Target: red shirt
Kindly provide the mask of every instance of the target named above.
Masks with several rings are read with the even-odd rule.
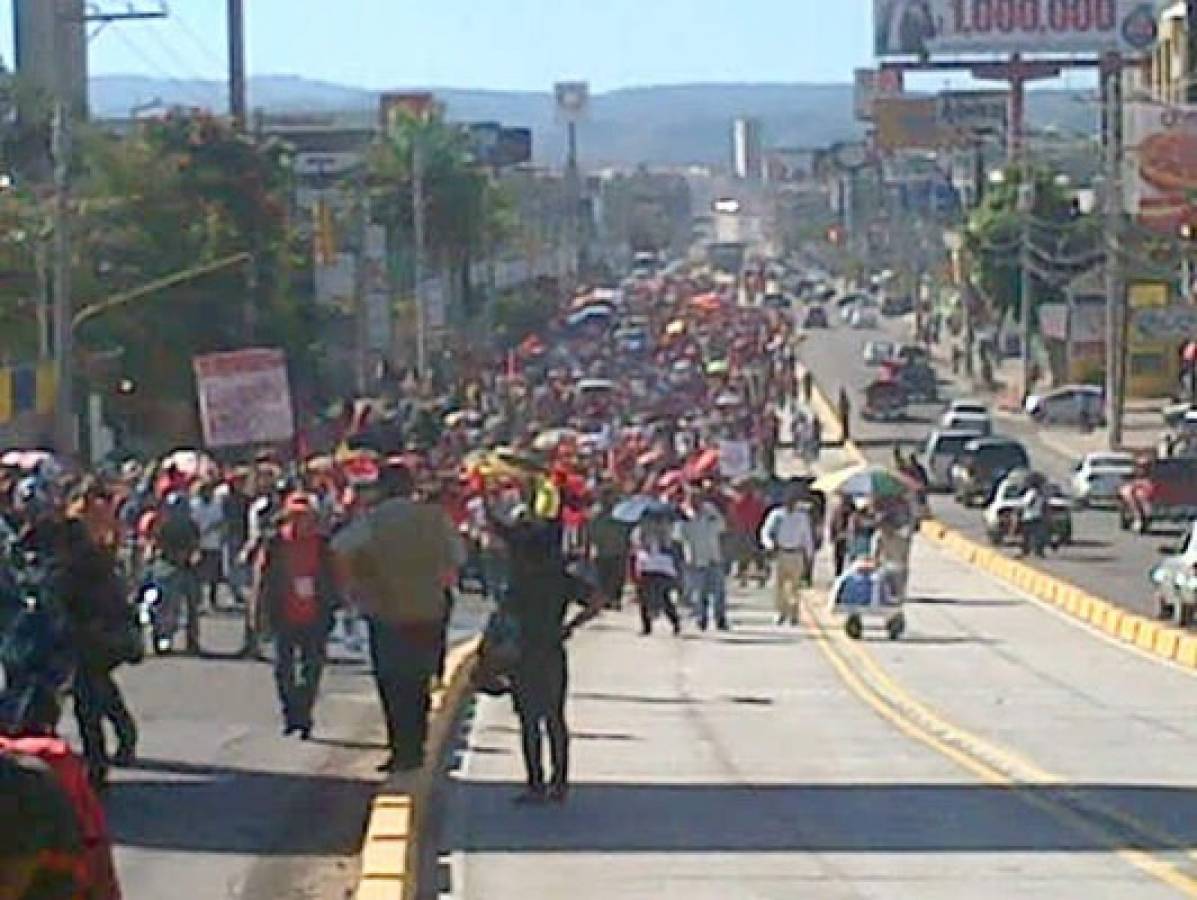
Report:
[[[319,599],[317,595],[322,539],[317,533],[300,538],[287,534],[288,526],[284,526],[280,549],[285,555],[284,559],[286,583],[282,613],[283,618],[290,626],[305,627],[314,624],[319,614]]]
[[[762,523],[767,509],[765,502],[759,495],[751,492],[738,493],[730,506],[729,510],[731,522],[737,532],[756,532]]]

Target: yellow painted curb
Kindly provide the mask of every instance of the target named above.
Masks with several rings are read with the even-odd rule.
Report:
[[[1175,660],[1182,665],[1191,668],[1197,668],[1197,636],[1189,635],[1183,635],[1180,639],[1176,653]]]
[[[361,854],[361,870],[354,900],[412,900],[419,896],[419,843],[422,818],[452,733],[452,728],[462,705],[471,693],[471,679],[481,639],[475,638],[451,650],[447,658],[445,687],[433,693],[426,749],[426,763],[420,771],[392,777],[380,790],[372,802]]]
[[[965,561],[1045,602],[1050,603],[1077,620],[1088,623],[1109,635],[1167,661],[1174,661],[1197,670],[1197,637],[1130,613],[1101,598],[1085,592],[1076,586],[977,543],[936,520],[925,520],[920,527],[921,534]]]
[[[1150,652],[1154,652],[1157,639],[1161,630],[1160,624],[1144,619],[1140,619],[1137,632],[1135,638],[1135,644],[1140,648]]]
[[[1158,627],[1152,652],[1156,655],[1166,659],[1175,659],[1183,633],[1176,629],[1165,627]]]

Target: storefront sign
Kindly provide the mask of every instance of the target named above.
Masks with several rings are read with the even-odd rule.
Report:
[[[875,53],[878,57],[1018,53],[1098,54],[1103,52],[1142,53],[1150,49],[1157,36],[1156,5],[1150,0],[874,0]]]

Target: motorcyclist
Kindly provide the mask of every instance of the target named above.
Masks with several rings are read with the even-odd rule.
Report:
[[[1022,542],[1022,555],[1026,556],[1032,553],[1043,558],[1048,540],[1048,526],[1047,517],[1048,497],[1043,477],[1040,473],[1034,472],[1028,476],[1026,489],[1019,502],[1018,519]]]

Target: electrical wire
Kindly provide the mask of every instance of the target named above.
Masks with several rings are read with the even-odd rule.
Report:
[[[178,10],[169,10],[169,21],[177,25],[188,40],[209,62],[220,68],[225,65],[225,61],[203,41],[195,30]]]
[[[202,108],[210,109],[212,105],[210,99],[202,96],[197,90],[195,84],[179,78],[172,74],[129,38],[127,29],[115,29],[110,33],[117,37],[133,55],[158,76],[176,87],[182,95],[193,101],[198,101],[195,105]]]

